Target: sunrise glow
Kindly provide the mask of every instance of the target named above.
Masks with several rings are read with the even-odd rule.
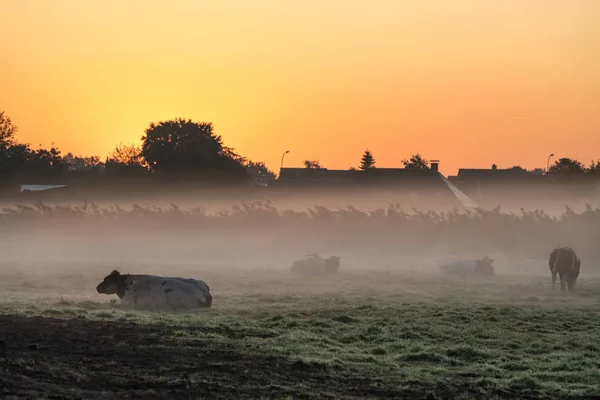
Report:
[[[0,2],[0,35],[3,39],[0,68],[0,106],[19,128],[18,138],[35,146],[55,144],[64,152],[104,156],[119,142],[138,143],[149,122],[180,117],[212,122],[227,144],[245,156],[277,170],[283,151],[290,149],[284,164],[299,167],[305,159],[316,159],[327,168],[347,168],[358,165],[363,150],[369,147],[381,167],[401,166],[401,160],[417,152],[440,161],[440,171],[453,175],[458,167],[521,166],[528,168],[544,167],[548,153],[580,159],[584,164],[600,155],[600,0],[455,0],[304,1],[258,0],[188,1],[118,0],[4,0]]]

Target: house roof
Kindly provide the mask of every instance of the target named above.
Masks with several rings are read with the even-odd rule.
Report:
[[[465,179],[520,179],[524,178],[535,179],[539,179],[540,175],[531,173],[531,172],[516,168],[502,169],[467,169],[461,168],[458,172],[457,176],[452,178]]]
[[[366,171],[358,170],[339,170],[296,168],[282,168],[276,185],[294,185],[327,188],[337,188],[344,187],[349,189],[354,187],[371,188],[379,190],[384,186],[388,190],[405,192],[427,196],[442,196],[447,198],[449,202],[459,205],[459,200],[444,181],[440,173],[434,170],[417,170],[398,168],[378,168]]]
[[[349,182],[391,180],[389,181],[420,179],[428,178],[439,179],[439,175],[437,171],[427,169],[425,170],[416,170],[400,168],[377,168],[365,171],[359,170],[331,170],[324,168],[320,169],[298,168],[281,168],[279,176],[279,181],[342,181]]]

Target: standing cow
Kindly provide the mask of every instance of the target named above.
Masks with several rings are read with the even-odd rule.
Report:
[[[334,273],[339,269],[340,263],[340,256],[333,256],[326,259],[321,258],[318,254],[313,254],[301,260],[297,260],[290,266],[290,273],[297,275],[318,275]]]
[[[210,308],[212,304],[212,297],[209,287],[205,282],[196,279],[176,277],[165,277],[153,275],[137,274],[128,274],[122,275],[115,269],[96,287],[97,293],[108,294],[117,294],[123,304],[128,304],[137,308],[150,309],[170,309],[174,310],[181,309]]]
[[[549,260],[549,265],[552,276],[552,282],[553,290],[555,290],[557,274],[560,277],[561,291],[565,291],[565,283],[569,291],[570,290],[574,290],[576,281],[579,275],[580,271],[581,260],[577,256],[574,250],[568,247],[557,247],[551,252]]]

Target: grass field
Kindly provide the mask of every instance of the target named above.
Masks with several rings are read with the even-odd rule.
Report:
[[[173,314],[132,311],[121,308],[110,296],[95,294],[95,287],[112,268],[95,265],[63,265],[59,267],[3,268],[0,274],[0,335],[6,349],[0,349],[0,382],[3,398],[209,398],[234,399],[257,398],[406,398],[423,399],[472,398],[487,399],[598,398],[600,394],[600,279],[583,268],[576,293],[552,292],[546,261],[540,261],[539,270],[529,275],[500,274],[494,278],[465,280],[444,277],[434,272],[344,270],[343,264],[337,275],[299,280],[290,276],[284,268],[245,269],[241,267],[196,269],[193,265],[169,266],[169,275],[195,276],[208,282],[214,297],[213,309]],[[140,266],[124,265],[120,272],[139,272]]]

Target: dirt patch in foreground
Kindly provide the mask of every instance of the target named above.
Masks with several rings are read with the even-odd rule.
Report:
[[[185,341],[173,333],[175,328],[158,325],[143,325],[127,322],[94,321],[81,317],[69,320],[15,315],[3,315],[0,319],[0,398],[55,398],[66,399],[95,398],[110,399],[140,398],[191,399],[301,398],[451,398],[461,395],[471,398],[535,398],[501,391],[487,392],[463,382],[456,382],[447,387],[425,387],[416,382],[396,383],[374,376],[365,376],[365,371],[355,371],[264,354],[239,340],[239,332],[213,328],[201,328],[203,332],[212,329],[226,339],[217,341],[195,334],[191,328]]]

